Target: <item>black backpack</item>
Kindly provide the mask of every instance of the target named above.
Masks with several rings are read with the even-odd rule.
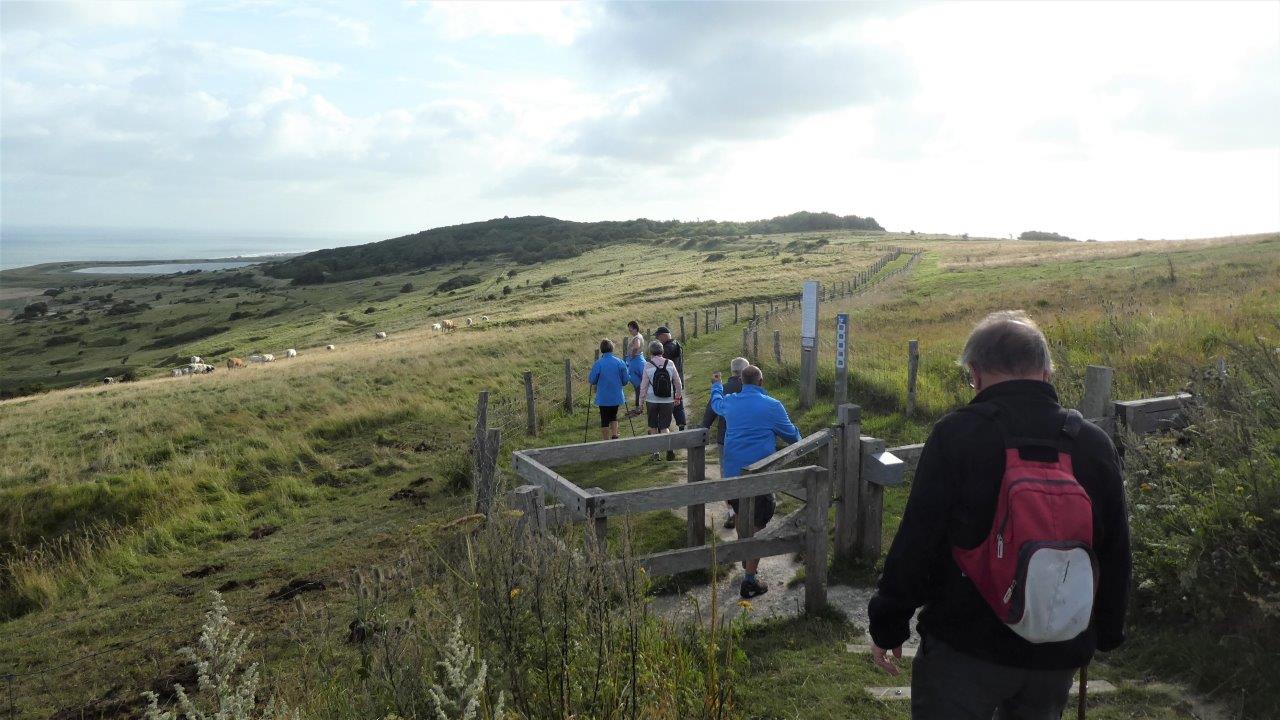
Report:
[[[666,366],[671,362],[668,360],[660,367],[650,359],[649,363],[656,368],[650,383],[650,387],[656,398],[665,399],[672,398],[673,396],[671,376]]]

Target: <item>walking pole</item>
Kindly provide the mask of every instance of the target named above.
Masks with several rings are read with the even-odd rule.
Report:
[[[590,423],[590,398],[593,386],[589,385],[587,396],[584,398],[585,402],[584,404],[585,414],[584,421],[583,442],[585,443],[587,439],[588,428]]]
[[[1078,720],[1085,720],[1086,716],[1087,671],[1088,664],[1081,667],[1080,674],[1078,701]]]

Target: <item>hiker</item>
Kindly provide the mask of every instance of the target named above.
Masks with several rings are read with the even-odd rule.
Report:
[[[655,338],[661,342],[665,357],[674,363],[677,373],[684,375],[682,347],[679,341],[673,339],[668,328],[661,325],[655,332]],[[678,398],[673,407],[672,415],[678,428],[681,432],[686,429],[687,421],[683,398]]]
[[[713,374],[711,388],[711,406],[714,412],[723,418],[727,426],[721,452],[722,478],[740,476],[745,467],[772,454],[776,447],[776,436],[790,443],[798,442],[801,434],[791,421],[783,404],[763,391],[763,375],[761,369],[753,365],[749,365],[741,371],[741,388],[739,392],[726,395],[719,371]],[[744,561],[745,577],[740,588],[741,598],[749,599],[768,592],[768,586],[757,578],[759,558]],[[752,526],[756,531],[763,530],[774,514],[776,503],[772,493],[754,497]]]
[[[988,314],[971,332],[959,362],[969,372],[976,395],[968,405],[943,417],[935,426],[921,454],[906,508],[868,609],[874,662],[894,676],[913,613],[922,606],[917,626],[921,641],[910,681],[913,719],[947,718],[1058,719],[1066,705],[1074,671],[1087,665],[1096,650],[1109,651],[1122,644],[1131,562],[1120,462],[1110,436],[1075,413],[1062,408],[1050,379],[1053,368],[1048,343],[1034,322],[1021,310]]]
[[[648,435],[670,432],[673,409],[683,391],[680,374],[675,363],[664,356],[663,344],[655,339],[649,346],[649,358],[645,365],[641,388],[641,393],[647,413]],[[666,456],[668,461],[676,459],[674,450],[668,450]],[[654,453],[653,458],[658,459],[658,453]]]
[[[595,387],[595,403],[599,409],[601,433],[602,440],[619,439],[618,411],[620,407],[626,404],[624,388],[631,378],[625,363],[613,354],[614,346],[608,338],[600,341],[600,357],[593,365],[589,374],[589,384]]]
[[[723,418],[716,414],[709,401],[705,410],[701,426],[710,430],[715,423],[717,441],[721,448],[722,455],[721,460],[723,478],[723,449],[726,430],[726,424]],[[738,357],[732,360],[730,364],[730,377],[724,384],[724,393],[727,395],[739,392],[742,388],[741,373],[750,363],[746,358]],[[729,507],[726,519],[723,525],[724,529],[733,529],[736,524],[737,500],[728,500]]]
[[[634,406],[638,412],[640,405],[640,388],[643,377],[645,363],[644,346],[644,336],[640,333],[638,322],[633,320],[627,323],[628,338],[625,340],[624,359],[628,367],[630,375],[630,382],[633,386],[635,402]]]

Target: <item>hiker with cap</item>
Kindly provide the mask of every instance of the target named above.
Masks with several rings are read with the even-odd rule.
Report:
[[[939,419],[923,448],[902,519],[868,608],[874,662],[894,676],[912,616],[921,607],[917,627],[922,641],[913,664],[911,686],[912,717],[918,720],[997,717],[1006,720],[1056,720],[1062,716],[1076,669],[1084,670],[1096,650],[1108,651],[1122,645],[1131,568],[1128,527],[1120,462],[1108,434],[1060,405],[1051,378],[1053,367],[1048,343],[1036,324],[1021,310],[988,314],[971,332],[960,359],[977,394],[968,405]]]
[[[763,374],[760,368],[750,364],[741,371],[741,390],[733,394],[726,394],[719,371],[713,374],[711,388],[711,408],[727,423],[721,454],[722,476],[726,478],[740,475],[747,466],[772,454],[776,448],[776,439],[780,438],[789,444],[800,441],[800,433],[791,421],[783,404],[765,393],[763,387]],[[741,598],[749,599],[768,592],[768,586],[757,578],[759,558],[744,561],[745,576],[740,588]],[[757,531],[764,529],[776,510],[776,503],[773,493],[755,496],[752,503],[753,508],[752,527]],[[740,517],[737,522],[747,522],[747,518]]]
[[[742,387],[741,373],[750,363],[746,358],[736,357],[730,363],[730,376],[724,383],[724,394],[729,395],[739,392]],[[710,429],[715,425],[717,442],[721,447],[722,455],[726,430],[726,421],[716,413],[709,401],[705,410],[701,426]],[[727,515],[723,526],[726,530],[735,528],[736,524],[737,500],[726,501],[729,506]],[[723,473],[723,455],[721,461],[721,476],[726,477]]]
[[[600,357],[593,365],[590,371],[588,380],[590,385],[595,387],[595,403],[599,409],[601,433],[602,440],[619,439],[618,414],[620,407],[626,404],[624,388],[629,381],[629,372],[625,363],[613,354],[614,346],[610,339],[602,339],[599,346]]]
[[[681,343],[673,338],[668,327],[660,326],[655,332],[655,338],[661,342],[664,356],[675,365],[676,372],[683,377],[684,372],[683,361],[683,351]],[[672,409],[672,416],[679,430],[685,430],[687,423],[686,413],[682,395],[678,394]]]
[[[665,357],[662,342],[655,340],[649,344],[649,358],[645,365],[641,388],[641,394],[647,414],[648,434],[669,433],[672,419],[673,408],[682,391],[681,377],[675,363]],[[667,450],[667,460],[675,460],[675,454],[673,450]],[[654,453],[653,458],[658,459],[658,454]]]

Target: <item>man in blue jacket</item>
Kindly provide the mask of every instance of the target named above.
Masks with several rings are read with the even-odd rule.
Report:
[[[599,409],[601,433],[602,440],[617,439],[619,435],[618,414],[619,407],[626,404],[624,388],[630,380],[630,374],[626,364],[612,353],[614,348],[611,340],[603,339],[600,344],[601,355],[590,370],[589,383],[596,388],[595,403]]]
[[[781,402],[767,395],[762,388],[763,376],[761,369],[751,364],[741,372],[742,388],[738,393],[725,395],[719,371],[713,375],[711,390],[711,409],[724,419],[727,427],[721,453],[722,476],[727,478],[741,475],[745,467],[772,454],[776,448],[776,437],[791,443],[799,441],[800,434]],[[767,592],[768,586],[757,579],[759,558],[744,562],[746,575],[740,589],[741,598],[749,599]],[[761,531],[773,516],[776,504],[772,493],[754,498],[753,528]]]

